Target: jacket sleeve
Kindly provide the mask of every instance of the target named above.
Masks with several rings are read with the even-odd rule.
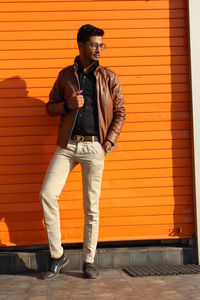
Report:
[[[125,110],[124,98],[122,93],[121,86],[120,82],[117,76],[115,75],[114,79],[112,81],[111,90],[111,94],[113,102],[113,118],[110,126],[107,133],[106,140],[109,140],[114,146],[119,135],[126,117]]]
[[[61,75],[59,74],[58,78],[57,78],[49,95],[49,100],[46,104],[46,110],[49,115],[60,115],[65,114],[64,103],[65,103],[63,95],[63,88],[61,79]]]

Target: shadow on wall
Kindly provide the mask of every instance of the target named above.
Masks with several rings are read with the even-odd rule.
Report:
[[[47,243],[46,235],[43,223],[43,216],[42,209],[39,198],[39,193],[47,167],[55,147],[58,119],[49,117],[46,113],[45,104],[42,100],[28,96],[28,93],[25,80],[17,76],[0,81],[0,108],[1,112],[0,123],[0,187],[0,247],[8,246],[33,245],[37,240],[37,244],[42,243]]]

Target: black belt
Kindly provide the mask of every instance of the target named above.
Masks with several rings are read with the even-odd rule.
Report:
[[[93,142],[98,141],[99,143],[99,137],[97,136],[85,136],[79,135],[75,135],[71,137],[71,139],[77,142],[89,141]]]

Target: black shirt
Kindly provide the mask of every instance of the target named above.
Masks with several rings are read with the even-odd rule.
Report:
[[[94,135],[97,136],[99,135],[98,124],[98,116],[97,99],[96,82],[96,78],[94,74],[94,71],[99,64],[97,63],[99,62],[94,62],[93,66],[91,67],[87,73],[84,73],[84,71],[79,59],[79,57],[76,58],[76,62],[78,65],[78,73],[80,85],[80,89],[82,90],[82,94],[84,98],[84,106],[80,108],[79,109],[76,121],[74,128],[72,132],[72,136],[77,135],[90,136]]]

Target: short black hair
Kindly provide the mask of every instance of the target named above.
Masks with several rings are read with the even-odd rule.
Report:
[[[103,36],[104,34],[104,30],[101,29],[89,24],[84,24],[86,25],[81,26],[78,31],[77,36],[77,43],[81,42],[85,43],[86,42],[90,39],[91,36]]]

